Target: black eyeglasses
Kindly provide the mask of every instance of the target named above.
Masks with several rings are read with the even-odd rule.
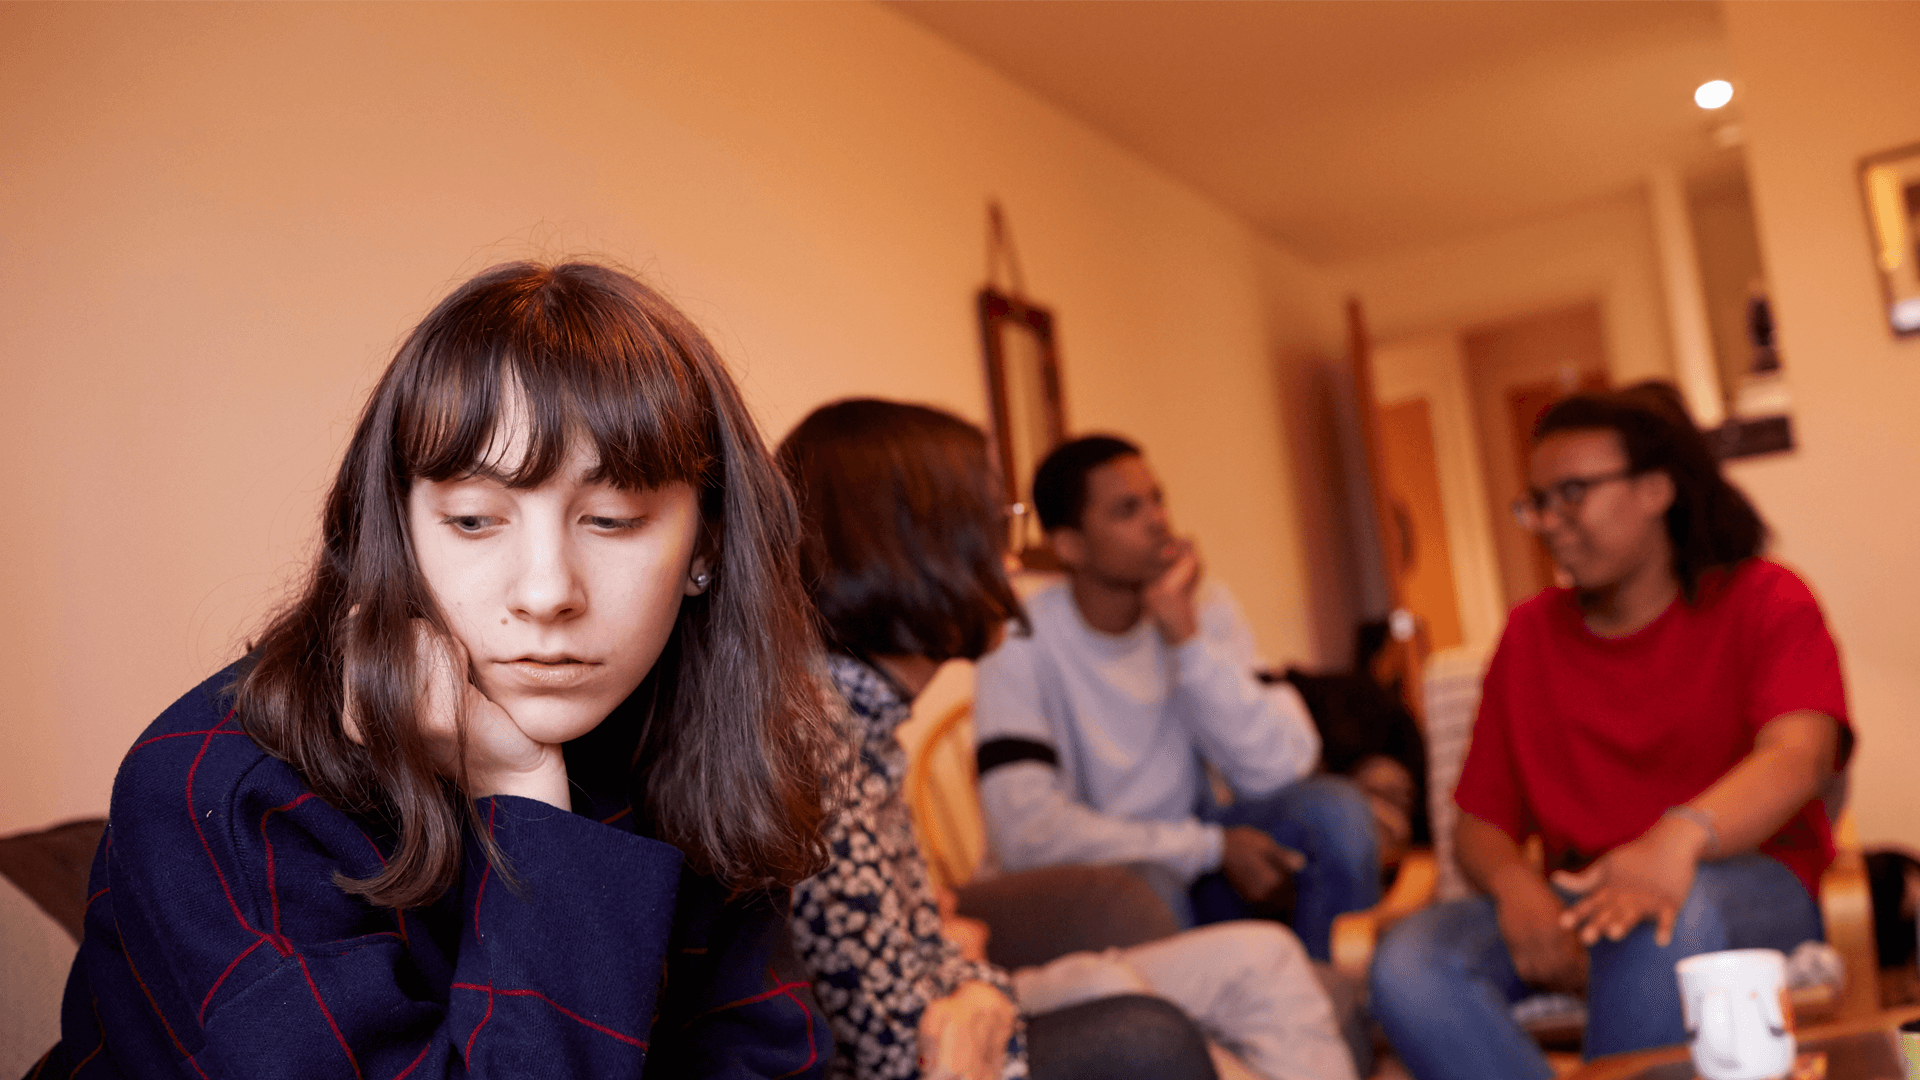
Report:
[[[1527,494],[1513,501],[1510,508],[1517,522],[1528,531],[1538,531],[1545,514],[1550,510],[1562,513],[1579,509],[1592,488],[1608,482],[1625,479],[1636,474],[1628,468],[1609,473],[1583,477],[1573,477],[1560,480],[1543,489],[1530,489]]]

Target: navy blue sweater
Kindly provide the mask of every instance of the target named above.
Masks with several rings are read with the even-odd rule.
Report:
[[[240,728],[231,708],[232,667],[183,696],[144,732],[118,770],[107,829],[93,867],[84,937],[64,996],[62,1040],[29,1077],[241,1078],[634,1077],[759,1077],[817,1075],[832,1054],[831,1038],[784,946],[787,897],[762,892],[729,899],[712,880],[683,871],[678,850],[634,833],[625,793],[576,791],[577,814],[509,795],[480,800],[482,814],[520,882],[510,890],[470,841],[460,881],[431,906],[403,911],[376,907],[333,884],[336,873],[363,879],[377,872],[392,844],[379,828],[320,799],[289,765],[264,753]]]

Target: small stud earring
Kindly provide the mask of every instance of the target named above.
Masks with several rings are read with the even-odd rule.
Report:
[[[705,590],[711,579],[711,574],[703,570],[693,574],[692,581],[696,588]]]

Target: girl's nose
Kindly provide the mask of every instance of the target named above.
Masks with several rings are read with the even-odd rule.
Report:
[[[575,616],[585,609],[586,596],[574,553],[564,534],[564,529],[537,530],[528,535],[520,570],[510,590],[509,607],[515,616],[537,622],[557,621]]]

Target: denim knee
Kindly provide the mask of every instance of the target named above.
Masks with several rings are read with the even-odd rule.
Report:
[[[1434,999],[1432,995],[1459,992],[1460,977],[1451,970],[1457,965],[1443,943],[1435,907],[1414,913],[1384,935],[1376,947],[1368,973],[1369,997],[1373,1014],[1391,1029],[1395,1019],[1418,1016]]]
[[[1291,813],[1304,825],[1316,833],[1323,846],[1349,855],[1354,861],[1370,863],[1377,859],[1375,824],[1368,798],[1359,787],[1346,778],[1322,774],[1308,777],[1297,782]]]

